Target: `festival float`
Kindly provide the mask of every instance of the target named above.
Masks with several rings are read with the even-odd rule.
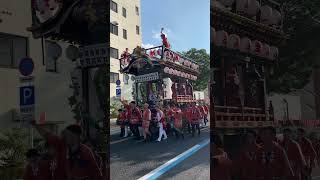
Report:
[[[134,82],[134,98],[139,105],[147,102],[152,105],[164,105],[171,102],[186,103],[195,102],[193,95],[193,82],[196,81],[199,74],[199,66],[195,61],[184,56],[177,52],[171,51],[170,45],[162,29],[161,36],[163,45],[145,49],[138,46],[134,49],[132,54],[128,53],[128,49],[121,55],[120,64],[120,72],[125,74],[132,75]]]
[[[234,147],[238,145],[240,136],[237,136],[247,128],[257,128],[269,126],[277,126],[274,116],[272,102],[267,102],[266,85],[266,75],[271,72],[273,67],[277,64],[279,53],[278,49],[285,41],[287,37],[282,30],[282,18],[280,5],[270,1],[264,0],[260,1],[254,0],[220,0],[211,2],[211,40],[212,48],[211,67],[214,71],[211,84],[211,112],[215,129],[224,135],[225,140],[230,139]],[[233,135],[231,139],[225,135]]]

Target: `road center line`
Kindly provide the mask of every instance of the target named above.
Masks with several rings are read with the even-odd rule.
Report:
[[[181,154],[172,159],[167,162],[149,173],[142,177],[137,180],[154,180],[161,176],[163,174],[171,169],[181,162],[189,157],[204,147],[210,143],[210,139],[207,139],[189,149]]]

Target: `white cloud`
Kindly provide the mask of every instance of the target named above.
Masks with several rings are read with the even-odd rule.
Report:
[[[142,44],[142,48],[148,49],[149,48],[155,47],[156,46],[148,43],[146,44]]]

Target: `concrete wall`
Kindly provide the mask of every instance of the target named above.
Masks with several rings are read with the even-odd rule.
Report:
[[[131,1],[123,0],[112,0],[118,4],[118,13],[113,12],[115,11],[110,10],[110,22],[116,21],[118,24],[118,36],[111,33],[110,36],[110,46],[119,50],[119,57],[127,47],[132,54],[132,50],[137,46],[142,46],[142,38],[141,15],[141,11],[140,0],[129,0]],[[132,98],[132,82],[130,77],[128,86],[123,83],[123,76],[121,73],[118,78],[121,80],[122,96],[124,99],[131,100]],[[115,73],[119,73],[120,66],[118,59],[110,58],[110,71]],[[115,91],[116,87],[115,83],[110,83],[110,97],[114,97],[117,93]],[[126,18],[122,16],[122,10],[123,6],[126,10],[127,14]],[[123,29],[127,29],[127,39],[123,39]],[[136,33],[136,26],[140,26],[140,33],[138,36]],[[139,16],[136,15],[135,6],[139,7]]]
[[[70,78],[70,72],[74,67],[70,60],[66,59],[64,52],[57,62],[57,73],[50,72],[46,72],[46,67],[43,63],[41,40],[37,39],[33,39],[32,34],[25,29],[31,26],[32,22],[31,13],[31,1],[10,0],[12,1],[0,1],[0,12],[4,10],[12,13],[12,15],[0,15],[2,21],[0,24],[0,33],[6,33],[6,34],[22,36],[28,38],[28,55],[34,60],[35,68],[33,75],[35,78],[36,105],[35,114],[37,121],[41,112],[46,112],[47,116],[47,121],[65,121],[68,123],[73,123],[72,114],[69,107],[67,98],[71,95],[72,91],[69,87],[71,81]],[[20,85],[19,78],[19,73],[17,69],[5,68],[0,67],[0,93],[1,97],[0,104],[0,127],[9,127],[18,126],[19,123],[12,122],[10,110],[15,108],[19,109],[19,93],[18,89]],[[63,50],[68,44],[61,43]]]

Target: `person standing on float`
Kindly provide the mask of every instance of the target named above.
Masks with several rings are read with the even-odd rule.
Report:
[[[143,114],[142,125],[144,138],[144,142],[148,141],[147,140],[147,137],[151,138],[151,134],[149,130],[150,123],[151,119],[151,112],[149,108],[149,104],[145,103],[144,106]]]
[[[294,176],[286,178],[288,179],[286,180],[300,180],[301,178],[301,172],[303,172],[306,167],[307,164],[306,163],[304,156],[298,143],[292,139],[292,133],[291,129],[287,128],[283,130],[283,139],[282,143],[280,140],[280,145],[283,147],[286,152],[287,153],[290,164],[294,173]]]
[[[163,140],[164,138],[164,140],[167,139],[167,135],[165,130],[164,129],[164,124],[165,122],[164,117],[165,119],[163,111],[162,112],[159,106],[156,106],[157,115],[156,116],[158,124],[159,130],[159,136],[157,140],[159,143],[162,139],[162,136],[164,136]]]

